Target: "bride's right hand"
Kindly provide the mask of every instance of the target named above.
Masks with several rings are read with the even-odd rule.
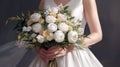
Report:
[[[47,57],[47,50],[46,50],[43,48],[39,49],[41,48],[37,47],[35,49],[42,61],[43,59],[43,62],[48,63],[49,59]]]

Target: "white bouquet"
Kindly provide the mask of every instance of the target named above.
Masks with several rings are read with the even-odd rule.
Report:
[[[27,17],[26,18],[24,14],[22,14],[22,17],[20,17],[18,16],[9,18],[8,21],[16,21],[18,22],[16,26],[15,27],[16,31],[17,29],[18,39],[19,41],[23,41],[27,43],[27,44],[24,45],[28,47],[28,48],[41,47],[39,48],[43,47],[47,49],[48,49],[53,46],[57,45],[64,48],[65,46],[69,45],[78,46],[76,47],[80,46],[78,45],[73,44],[75,43],[79,40],[81,43],[82,45],[83,43],[83,37],[84,39],[83,32],[83,28],[81,28],[81,20],[74,21],[74,17],[71,14],[70,9],[69,11],[69,6],[64,6],[60,5],[56,7],[50,7],[47,9],[40,9],[31,14],[29,13]]]
[[[18,22],[15,28],[17,31],[18,36],[18,40],[21,41],[26,42],[25,46],[27,46],[27,48],[31,48],[38,47],[48,49],[51,47],[56,45],[61,47],[64,48],[69,45],[72,45],[76,47],[79,47],[79,45],[75,45],[75,43],[79,40],[83,45],[83,40],[84,38],[83,33],[83,29],[81,27],[81,20],[74,21],[74,17],[71,14],[70,9],[69,11],[69,6],[63,6],[61,5],[57,7],[50,7],[47,9],[40,9],[32,14],[28,14],[28,16],[27,17],[23,17],[26,15],[22,14],[22,17],[16,16],[18,17],[11,17],[8,21],[12,20],[16,20]]]

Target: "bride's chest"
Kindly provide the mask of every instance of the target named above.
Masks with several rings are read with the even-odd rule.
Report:
[[[83,5],[82,0],[70,0],[70,1],[64,4],[64,6],[70,6],[68,7],[72,10],[78,9],[82,7],[83,7]],[[53,0],[45,0],[45,5],[44,6],[45,8],[52,7],[56,7],[58,4]]]
[[[82,0],[69,0],[71,1],[64,5],[65,6],[69,6],[69,8],[71,11],[72,16],[79,17],[79,18],[83,16],[83,4]],[[45,5],[44,6],[46,9],[50,7],[56,7],[58,5],[53,1],[55,0],[45,0]]]

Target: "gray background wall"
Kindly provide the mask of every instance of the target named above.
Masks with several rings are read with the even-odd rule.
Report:
[[[120,0],[97,0],[98,10],[99,15],[103,31],[103,40],[95,45],[91,47],[91,49],[96,56],[101,62],[104,66],[105,67],[120,67],[120,40],[119,42],[120,38],[120,29],[119,31],[120,27]],[[4,25],[6,24],[4,23],[7,18],[11,16],[15,16],[17,13],[18,15],[22,12],[27,12],[28,10],[32,11],[37,8],[39,4],[39,0],[0,0],[0,46],[4,45],[6,43],[11,41],[16,40],[16,35],[14,31],[12,29],[15,24],[16,23],[12,23],[8,25]],[[88,29],[85,31],[88,32]]]

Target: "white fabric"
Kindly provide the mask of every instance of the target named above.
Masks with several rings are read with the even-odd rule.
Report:
[[[78,49],[68,53],[68,54],[62,57],[56,58],[57,59],[58,67],[103,67],[102,65],[93,54],[89,49],[90,48],[85,48],[83,49]],[[72,15],[77,19],[83,20],[82,21],[82,27],[85,28],[85,24],[86,24],[84,17],[83,8],[83,4],[82,0],[69,0],[71,1],[66,4],[65,5],[65,6],[69,5],[71,10],[72,10]],[[44,64],[40,58],[40,57],[37,56],[32,62],[29,66],[30,67],[47,67],[46,64]],[[48,6],[54,7],[58,5],[53,1],[55,0],[45,0],[45,8],[50,7]]]

